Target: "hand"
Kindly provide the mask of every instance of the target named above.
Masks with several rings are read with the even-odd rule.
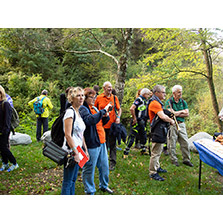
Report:
[[[175,124],[174,120],[171,120],[170,124],[172,125],[176,125]]]
[[[112,108],[113,107],[111,103],[112,102],[108,103],[104,109],[106,110],[107,113],[111,107]]]
[[[117,117],[115,123],[118,124],[120,123],[120,119],[121,118]]]
[[[132,124],[133,125],[135,125],[137,123],[137,119],[135,118],[134,117]]]
[[[78,163],[81,161],[79,155],[79,153],[76,153],[72,156],[74,156],[74,160]]]

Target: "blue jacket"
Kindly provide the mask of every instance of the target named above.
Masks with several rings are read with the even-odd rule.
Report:
[[[79,111],[82,118],[86,126],[86,128],[84,132],[85,141],[88,149],[99,147],[101,143],[100,142],[100,141],[96,127],[96,125],[103,117],[103,116],[106,112],[105,108],[97,112],[99,113],[93,114],[92,114],[89,107],[85,101],[84,104],[80,107]]]

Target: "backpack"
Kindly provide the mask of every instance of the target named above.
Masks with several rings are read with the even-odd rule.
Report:
[[[40,101],[40,99],[41,98],[37,97],[37,100],[33,103],[34,111],[37,115],[39,115],[43,114],[44,110],[43,105],[43,101],[46,97],[47,96],[43,97]]]
[[[62,112],[63,113],[58,116],[60,117],[57,117],[53,124],[51,128],[51,135],[52,141],[56,144],[61,147],[63,146],[64,140],[65,135],[63,129],[63,119],[66,112],[66,110]],[[73,128],[75,120],[75,112],[73,108],[71,107],[67,109],[72,109],[74,112],[74,117],[72,127],[72,134],[70,135],[73,135]]]
[[[13,132],[14,135],[14,129],[19,126],[19,122],[20,122],[19,120],[19,116],[15,108],[10,105],[12,110],[11,124],[11,128]],[[2,104],[2,109],[4,112],[4,102],[7,100],[4,100]]]

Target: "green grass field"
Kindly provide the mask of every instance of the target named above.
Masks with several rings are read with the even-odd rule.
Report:
[[[149,156],[144,156],[140,155],[140,151],[136,149],[131,149],[130,156],[126,159],[122,159],[123,151],[117,151],[117,162],[116,169],[110,172],[110,178],[109,187],[114,190],[114,195],[218,195],[223,193],[223,186],[222,188],[223,177],[218,174],[217,170],[203,163],[202,166],[201,190],[198,189],[199,161],[199,155],[196,153],[191,153],[192,162],[194,167],[189,167],[182,164],[182,156],[179,148],[177,148],[178,157],[180,165],[178,168],[170,163],[170,157],[162,154],[160,161],[162,168],[166,168],[168,172],[160,175],[166,179],[162,182],[154,181],[149,178]],[[11,150],[17,159],[19,165],[18,169],[10,173],[4,171],[0,173],[0,194],[7,195],[7,194],[16,195],[40,194],[45,195],[58,195],[61,193],[61,189],[63,173],[63,166],[58,166],[52,161],[42,155],[42,150],[43,144],[35,141],[35,138],[33,144],[27,145],[12,146]],[[80,170],[80,174],[76,183],[76,195],[85,195]],[[96,170],[95,178],[96,190],[99,184],[98,177],[98,170]],[[96,195],[100,195],[105,194],[98,190],[97,190]],[[125,145],[123,143],[120,148],[124,149]]]

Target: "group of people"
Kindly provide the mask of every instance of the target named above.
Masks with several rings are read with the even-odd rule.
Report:
[[[112,84],[108,81],[103,84],[103,94],[98,94],[99,87],[97,86],[93,89],[89,88],[71,87],[67,88],[65,94],[61,95],[61,107],[60,114],[64,111],[63,124],[64,132],[65,136],[62,148],[67,151],[74,153],[74,160],[78,163],[80,159],[77,149],[78,146],[84,148],[86,154],[90,159],[84,166],[82,172],[82,178],[86,194],[95,194],[96,190],[94,180],[95,168],[97,167],[99,171],[99,187],[103,192],[114,193],[108,186],[109,180],[109,172],[115,169],[117,160],[116,155],[116,139],[110,130],[113,124],[120,124],[120,119],[122,110],[117,96],[112,93]],[[140,141],[141,155],[148,155],[146,144],[147,138],[146,124],[149,123],[151,130],[150,136],[152,141],[151,153],[149,167],[149,174],[152,179],[160,181],[165,179],[158,174],[168,172],[161,167],[159,161],[163,148],[163,144],[167,143],[171,160],[174,165],[179,166],[179,164],[176,153],[176,142],[179,141],[183,159],[183,164],[192,167],[193,165],[190,160],[190,154],[187,133],[184,120],[189,114],[188,107],[186,101],[182,99],[182,87],[176,84],[172,89],[173,96],[164,103],[166,95],[165,86],[157,85],[151,90],[145,88],[141,89],[140,93],[131,106],[130,111],[132,116],[131,127],[123,157],[127,159],[131,148],[136,138]],[[38,99],[43,99],[44,112],[40,115],[37,115],[37,126],[36,137],[39,142],[41,135],[41,127],[43,124],[43,133],[48,130],[48,121],[49,111],[53,106],[49,98],[47,90],[43,90]],[[66,195],[75,194],[75,183],[78,175],[79,167],[76,163],[74,166],[68,167],[64,166],[64,171],[61,194]],[[8,128],[3,131],[1,127],[0,137],[5,143],[3,147],[1,143],[1,152],[3,159],[3,170],[9,161],[16,165],[16,161],[8,148],[8,136],[10,131]],[[0,89],[0,113],[2,112],[1,105],[6,96],[1,87]],[[5,102],[4,107],[9,110],[8,116],[10,116],[9,103]],[[36,98],[27,103],[32,107],[37,98]],[[3,121],[1,114],[0,126]],[[7,153],[7,160],[5,154]]]

